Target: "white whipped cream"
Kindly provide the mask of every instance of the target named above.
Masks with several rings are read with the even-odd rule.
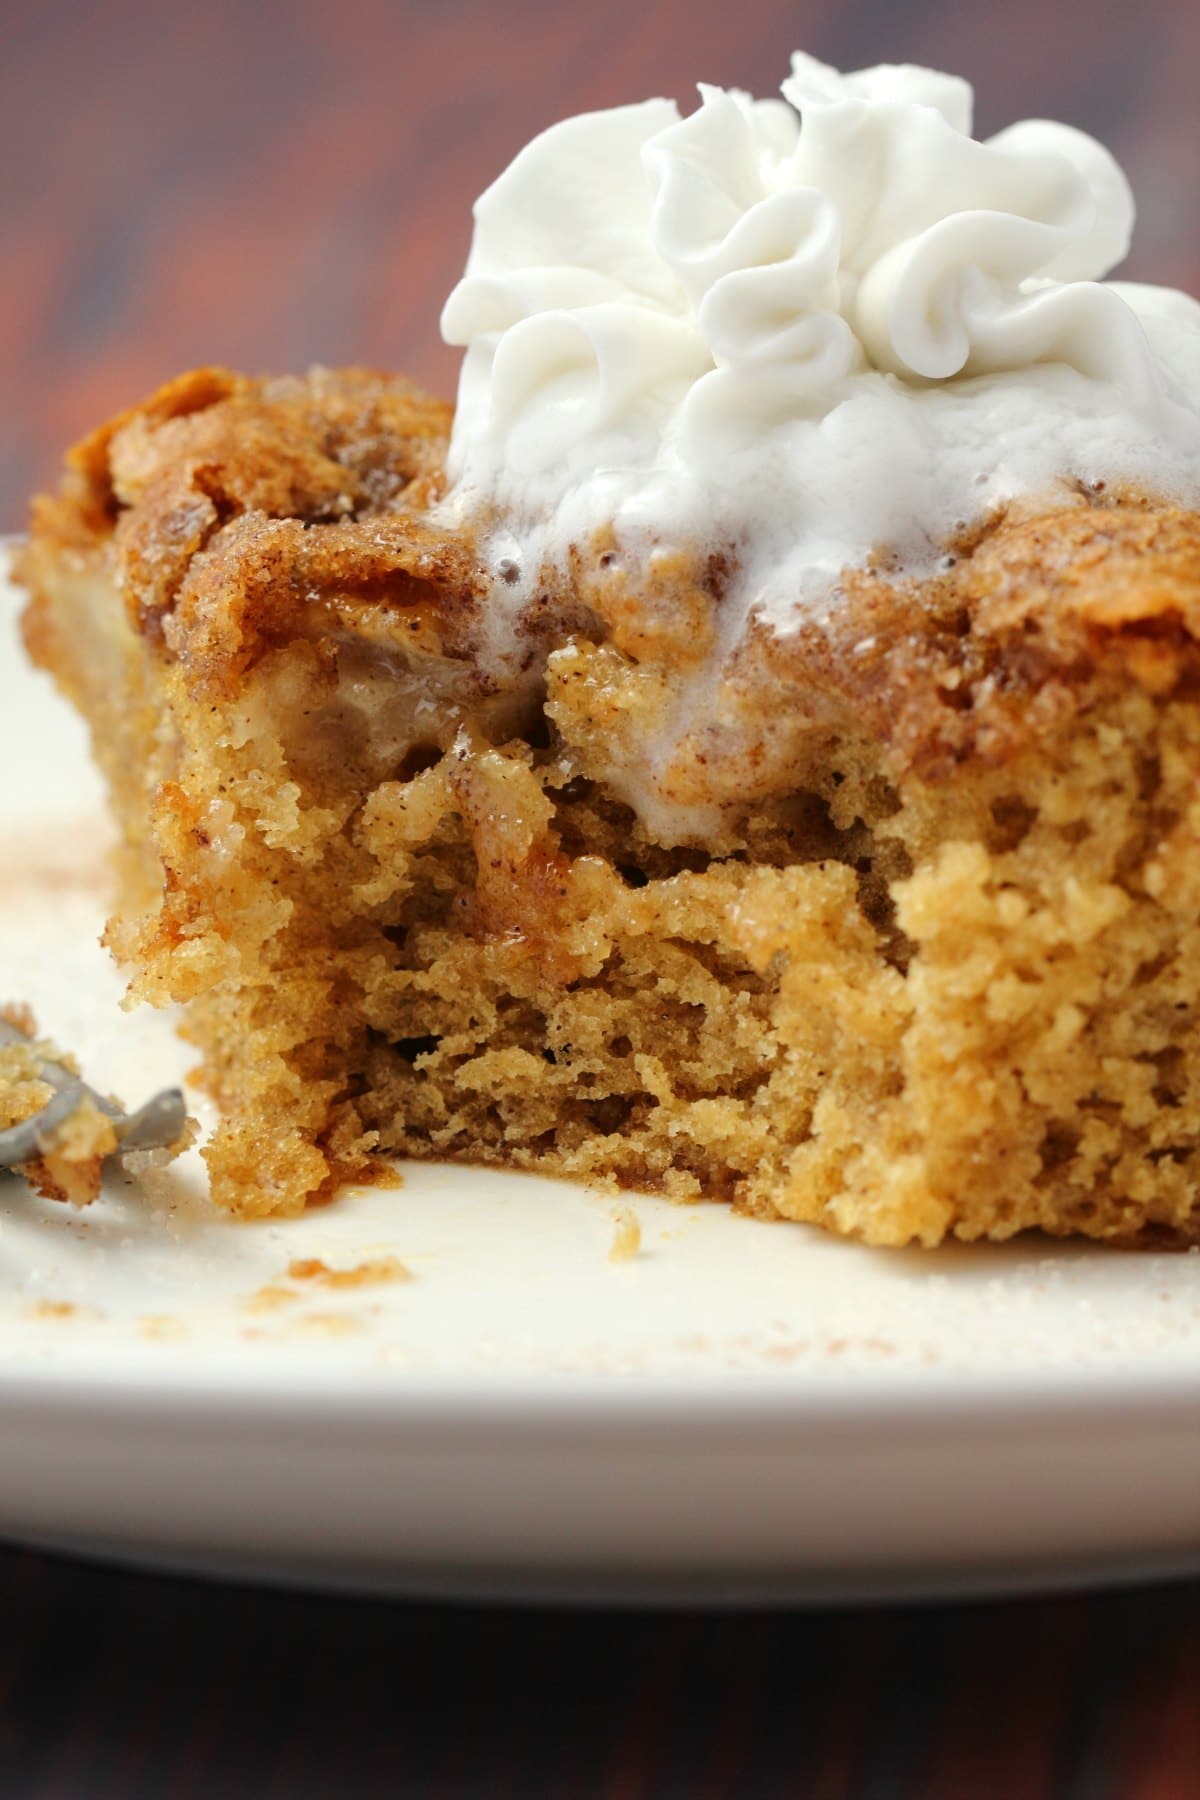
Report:
[[[1200,304],[1172,291],[1102,282],[1128,250],[1135,208],[1125,176],[1102,145],[1066,125],[1027,120],[981,143],[971,137],[972,89],[959,79],[912,67],[881,67],[846,76],[797,54],[779,102],[706,86],[689,117],[665,99],[569,119],[536,137],[477,202],[471,256],[442,313],[445,339],[465,348],[450,461],[455,509],[498,504],[509,516],[518,559],[556,558],[606,524],[633,542],[735,547],[740,564],[734,613],[756,612],[783,630],[827,603],[839,572],[884,547],[918,565],[958,526],[1062,480],[1133,482],[1193,503],[1200,499]],[[514,540],[502,547],[511,594]]]

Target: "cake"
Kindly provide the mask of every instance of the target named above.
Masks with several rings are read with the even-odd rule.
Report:
[[[38,500],[19,574],[29,589],[25,641],[88,719],[121,831],[119,900],[106,937],[138,1000],[179,1004],[222,1121],[205,1150],[215,1202],[245,1216],[299,1210],[400,1156],[488,1163],[737,1206],[885,1245],[1006,1237],[1026,1228],[1114,1240],[1192,1235],[1200,1214],[1200,307],[1180,295],[1102,281],[1129,243],[1133,204],[1108,152],[1070,128],[1033,121],[976,143],[965,83],[912,67],[841,75],[798,56],[779,102],[706,87],[690,116],[661,100],[567,121],[532,142],[477,204],[472,256],[442,320],[465,354],[456,412],[390,374],[355,369],[262,380],[208,368],[178,379],[73,450],[59,492]]]

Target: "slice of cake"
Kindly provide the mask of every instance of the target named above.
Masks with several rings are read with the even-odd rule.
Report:
[[[1064,127],[1030,123],[975,143],[964,84],[915,69],[841,76],[798,57],[781,103],[706,88],[689,118],[664,101],[568,121],[532,143],[477,205],[475,245],[443,326],[466,350],[457,415],[395,378],[358,371],[258,382],[210,369],[180,379],[74,451],[59,495],[39,501],[21,573],[31,592],[26,641],[88,717],[123,833],[120,904],[107,935],[141,999],[181,1002],[223,1122],[206,1151],[216,1201],[243,1214],[295,1209],[396,1155],[491,1162],[736,1204],[888,1244],[1044,1230],[1119,1239],[1193,1229],[1200,1155],[1200,309],[1180,296],[1099,282],[1127,245],[1133,211],[1122,175],[1101,147]]]

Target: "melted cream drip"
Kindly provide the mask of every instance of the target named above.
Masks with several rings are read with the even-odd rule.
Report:
[[[981,143],[971,137],[972,91],[963,80],[914,67],[881,67],[846,76],[798,54],[778,101],[707,86],[689,117],[663,99],[569,119],[536,137],[478,201],[468,268],[444,307],[443,335],[465,349],[451,454],[452,512],[500,508],[507,520],[494,602],[498,630],[521,604],[530,572],[608,527],[635,556],[656,545],[734,550],[739,577],[722,610],[725,654],[753,613],[783,632],[837,604],[837,575],[885,547],[912,571],[930,565],[948,534],[1013,499],[1072,481],[1130,482],[1191,503],[1200,502],[1200,306],[1180,293],[1103,281],[1128,250],[1135,209],[1125,176],[1102,145],[1066,125],[1026,120]]]

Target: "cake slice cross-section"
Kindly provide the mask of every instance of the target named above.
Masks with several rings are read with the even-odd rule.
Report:
[[[106,935],[139,1000],[180,1005],[221,1121],[205,1152],[218,1205],[248,1215],[295,1211],[401,1157],[455,1159],[581,1178],[810,1223],[881,1246],[1009,1236],[1027,1227],[1115,1240],[1196,1234],[1200,1150],[1200,313],[1181,297],[1099,283],[1129,233],[1123,177],[1090,140],[1037,125],[976,145],[962,84],[913,69],[839,77],[798,57],[784,105],[709,90],[687,120],[665,101],[571,122],[534,143],[479,203],[473,256],[443,325],[467,349],[457,414],[397,377],[357,369],[262,381],[205,369],[175,381],[74,450],[58,493],[37,503],[19,574],[29,591],[25,641],[88,719],[120,827],[119,898]],[[869,218],[842,163],[874,133],[907,146]],[[573,210],[561,190],[585,165],[600,173]]]

